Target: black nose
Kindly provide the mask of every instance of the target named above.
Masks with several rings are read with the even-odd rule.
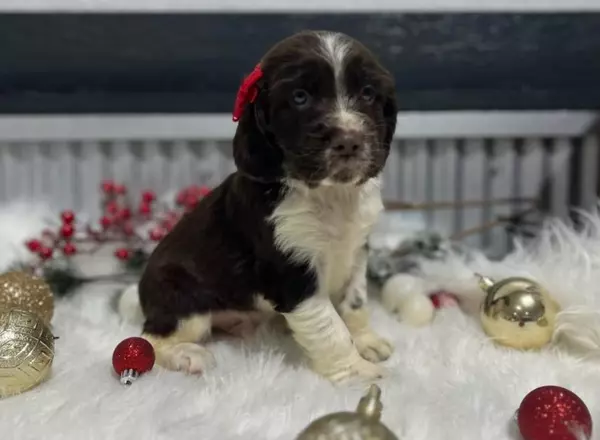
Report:
[[[362,135],[356,131],[346,131],[337,135],[332,141],[332,149],[335,155],[348,157],[356,155],[362,148],[364,140]]]

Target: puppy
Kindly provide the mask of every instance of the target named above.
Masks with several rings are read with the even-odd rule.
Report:
[[[311,31],[293,35],[274,46],[259,63],[260,77],[253,86],[254,96],[242,109],[232,147],[237,170],[178,223],[153,252],[139,284],[139,297],[145,320],[143,336],[153,344],[160,366],[197,374],[213,364],[212,354],[198,343],[208,337],[213,327],[251,326],[258,312],[267,308],[283,316],[297,343],[303,348],[314,371],[335,382],[355,376],[366,379],[380,378],[383,369],[375,363],[389,358],[393,347],[371,330],[366,303],[366,241],[370,228],[382,209],[380,178],[395,130],[397,110],[393,78],[362,44],[343,34]]]

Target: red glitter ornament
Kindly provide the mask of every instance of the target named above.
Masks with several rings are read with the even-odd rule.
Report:
[[[584,402],[570,390],[557,386],[543,386],[533,390],[523,399],[517,414],[517,421],[523,440],[578,440],[591,438],[592,428],[592,419],[589,411]]]
[[[73,211],[68,210],[61,212],[61,218],[64,224],[71,224],[73,223],[75,219],[75,215],[73,212]]]
[[[153,368],[155,361],[155,354],[152,345],[146,340],[140,337],[131,337],[124,340],[117,345],[113,353],[112,360],[113,367],[115,371],[120,377],[120,382],[124,385],[131,385],[140,375],[149,371]]]
[[[147,215],[151,214],[152,210],[152,208],[151,204],[146,202],[142,202],[139,207],[139,213],[143,215]]]

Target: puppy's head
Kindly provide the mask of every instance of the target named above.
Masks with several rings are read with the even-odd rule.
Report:
[[[254,102],[248,105],[241,116],[234,141],[234,156],[239,170],[255,179],[267,181],[289,179],[301,182],[311,187],[322,185],[361,183],[381,172],[387,158],[396,123],[397,110],[393,77],[379,63],[369,50],[355,40],[343,34],[324,32],[303,32],[281,41],[266,54],[260,64],[263,74],[257,85],[259,92]]]

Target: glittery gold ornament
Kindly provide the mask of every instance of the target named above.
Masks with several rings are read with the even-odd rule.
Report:
[[[0,308],[9,309],[15,308],[28,311],[34,313],[44,320],[46,324],[50,324],[54,310],[54,300],[52,292],[48,284],[41,278],[36,277],[23,272],[15,271],[0,275]]]
[[[519,349],[531,349],[540,348],[548,343],[552,338],[555,326],[556,316],[560,309],[558,303],[537,283],[527,278],[515,277],[508,278],[495,282],[489,278],[478,275],[480,287],[486,294],[480,313],[480,317],[483,329],[497,343],[506,346]]]
[[[15,309],[0,309],[0,398],[18,394],[28,390],[39,384],[49,375],[54,355],[54,337],[45,323],[36,315],[27,311]]]
[[[305,430],[300,433],[296,440],[399,440],[385,425],[383,425],[380,421],[383,406],[380,399],[381,391],[379,387],[375,385],[371,385],[367,394],[360,399],[356,412],[340,412],[327,415],[320,418],[311,423]]]

